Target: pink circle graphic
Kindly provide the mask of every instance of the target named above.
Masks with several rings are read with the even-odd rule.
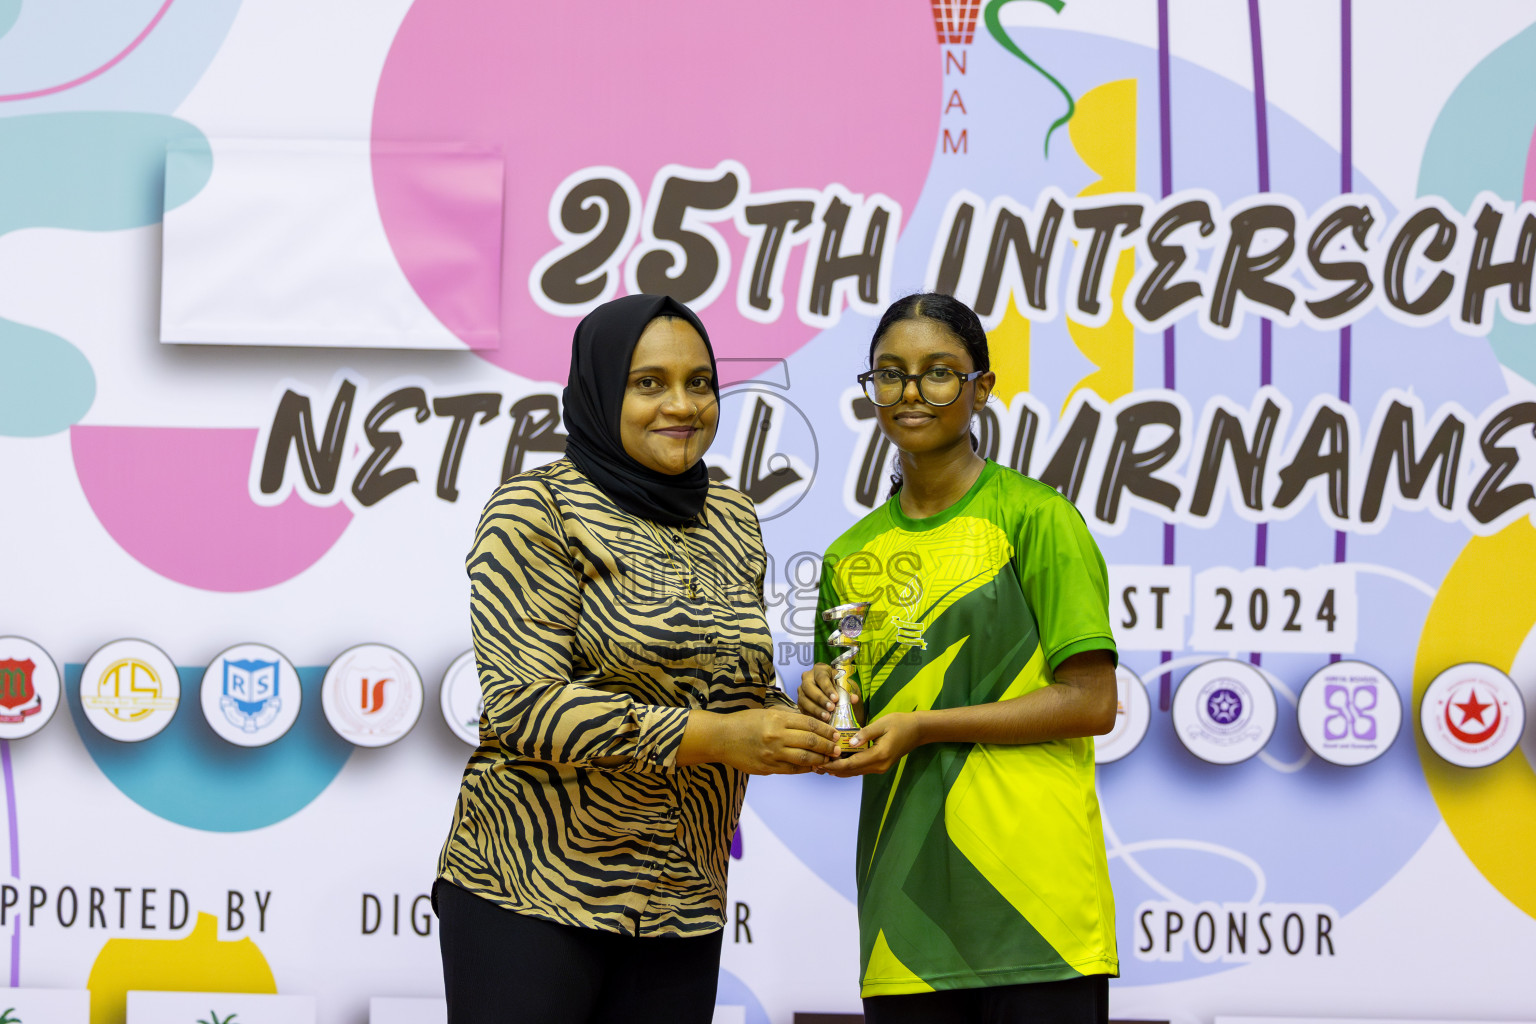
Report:
[[[333,546],[353,517],[345,506],[315,507],[294,495],[280,505],[265,508],[250,500],[247,477],[258,434],[254,429],[75,426],[70,431],[75,469],[89,504],[104,528],[131,556],[161,576],[205,591],[232,592],[259,590],[284,582],[311,566]]]
[[[533,379],[564,381],[574,320],[544,312],[532,301],[528,281],[534,263],[559,245],[549,226],[549,202],[562,181],[583,167],[610,166],[626,172],[646,199],[656,172],[668,163],[708,170],[730,158],[746,167],[753,193],[841,185],[856,194],[884,193],[910,215],[932,162],[942,105],[942,51],[935,41],[931,15],[922,5],[894,6],[883,0],[778,0],[769,4],[729,4],[711,0],[672,0],[645,4],[603,0],[572,7],[491,0],[417,0],[399,29],[380,79],[372,125],[374,142],[446,143],[495,149],[505,161],[499,349],[480,350],[491,362]],[[381,214],[396,257],[423,301],[462,339],[468,326],[462,289],[437,270],[442,252],[462,231],[424,214],[414,183],[376,158],[374,183]],[[721,355],[786,358],[818,332],[798,320],[792,306],[805,246],[797,246],[786,265],[786,311],[771,325],[741,317],[734,298],[747,242],[729,222],[716,225],[732,251],[731,273],[723,293],[701,314]],[[845,253],[863,237],[844,239]]]

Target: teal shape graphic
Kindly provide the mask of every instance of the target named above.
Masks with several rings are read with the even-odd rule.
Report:
[[[310,804],[334,780],[354,748],[329,727],[320,702],[325,667],[298,668],[304,699],[298,719],[288,733],[265,747],[240,748],[218,737],[203,718],[199,698],[203,668],[178,667],[182,697],[173,719],[160,734],[136,744],[107,739],[85,719],[80,697],[82,664],[65,665],[66,700],[75,726],[91,758],[116,788],[145,810],[179,825],[211,832],[239,832],[262,828],[284,820]]]
[[[205,137],[190,123],[160,114],[121,112],[81,112],[31,115],[0,119],[0,152],[7,156],[0,164],[0,234],[23,228],[40,226],[102,231],[134,228],[161,222],[163,211],[181,205],[203,188],[212,172],[212,156]],[[167,147],[174,144],[179,151],[203,153],[203,174],[182,174],[173,193],[164,192],[164,169]]]
[[[1425,147],[1418,182],[1419,195],[1443,195],[1456,210],[1469,211],[1476,194],[1486,190],[1514,203],[1536,196],[1524,194],[1536,145],[1536,32],[1534,25],[1507,41],[1476,66],[1459,84],[1439,114]],[[1488,341],[1500,363],[1531,380],[1536,380],[1536,326],[1513,323],[1494,313]],[[1503,232],[1514,230],[1506,222]]]
[[[0,436],[39,437],[63,431],[83,417],[93,403],[96,387],[95,375],[88,360],[73,344],[50,332],[0,319],[0,379],[3,383],[4,400],[0,402]]]
[[[165,209],[184,204],[205,186],[212,172],[212,155],[206,139],[197,128],[174,117],[146,113],[93,112],[0,117],[0,234],[29,227],[55,227],[99,231],[135,228],[160,222]],[[58,433],[80,420],[91,407],[96,388],[95,376],[87,358],[66,339],[33,327],[0,319],[0,436],[37,437]],[[171,145],[178,149],[178,177],[167,192],[164,181],[165,154]],[[0,25],[4,20],[6,0],[0,0]]]
[[[4,36],[14,25],[21,12],[22,0],[0,0],[0,37]]]

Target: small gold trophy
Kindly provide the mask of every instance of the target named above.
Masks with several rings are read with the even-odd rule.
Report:
[[[844,684],[859,649],[856,639],[862,632],[869,602],[857,602],[834,607],[823,612],[823,620],[830,622],[837,622],[837,626],[829,639],[831,645],[845,648],[830,664],[834,671],[834,679],[838,685],[838,701],[832,724],[843,742],[843,756],[848,756],[856,750],[853,741],[860,728],[852,710],[849,691]]]

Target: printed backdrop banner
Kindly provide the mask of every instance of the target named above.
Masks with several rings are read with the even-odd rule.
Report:
[[[615,295],[664,290],[692,304],[719,344],[723,409],[709,469],[756,501],[770,558],[766,598],[783,685],[792,692],[809,661],[821,551],[884,497],[891,454],[857,385],[875,318],[893,298],[924,288],[956,293],[984,317],[998,384],[976,427],[984,454],[1057,487],[1077,504],[1105,553],[1123,668],[1119,725],[1098,747],[1122,974],[1110,987],[1115,1018],[1536,1019],[1528,966],[1536,956],[1536,587],[1536,15],[1527,4],[1327,0],[777,0],[774,4],[343,0],[0,0],[0,579],[0,754],[9,844],[0,848],[0,980],[24,989],[90,989],[92,1022],[124,1021],[130,991],[245,992],[311,1000],[322,1024],[441,1014],[436,925],[427,896],[477,713],[462,563],[480,507],[501,478],[559,457],[568,341],[580,315]],[[753,780],[734,849],[717,1019],[790,1024],[798,1013],[858,1013],[853,857],[857,783],[805,776]]]

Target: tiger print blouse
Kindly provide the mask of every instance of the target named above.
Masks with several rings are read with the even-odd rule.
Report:
[[[746,775],[721,764],[674,764],[690,708],[727,712],[765,706],[794,706],[777,686],[762,594],[765,559],[753,503],[738,491],[712,483],[703,513],[683,529],[667,527],[628,515],[563,458],[504,482],[484,509],[468,561],[474,646],[484,701],[479,745],[465,768],[452,829],[439,859],[439,877],[512,911],[575,926],[631,935],[700,935],[723,927],[728,850],[744,798]],[[691,577],[698,598],[686,594]]]

